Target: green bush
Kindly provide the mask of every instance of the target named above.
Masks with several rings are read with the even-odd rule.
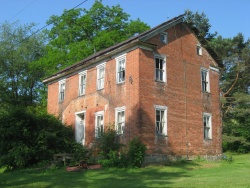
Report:
[[[127,154],[127,157],[129,162],[129,166],[134,167],[140,167],[144,159],[144,158],[146,151],[146,146],[138,139],[140,138],[135,137],[129,142],[129,146]]]
[[[85,150],[77,144],[74,139],[74,133],[71,127],[67,127],[62,124],[58,119],[51,115],[44,113],[37,113],[28,109],[24,107],[15,107],[5,114],[1,114],[0,119],[0,166],[7,166],[13,168],[20,168],[30,166],[45,161],[52,160],[54,154],[59,153],[79,153],[80,149]]]
[[[246,153],[250,152],[250,142],[248,142],[245,138],[241,137],[239,137],[223,135],[223,143],[222,141],[223,152],[229,151],[234,152],[242,153]]]
[[[136,137],[131,140],[127,148],[122,148],[123,145],[119,143],[118,137],[115,130],[109,129],[99,138],[98,138],[96,142],[96,146],[97,150],[102,157],[102,159],[98,161],[104,166],[102,167],[118,167],[122,168],[133,167],[140,167],[144,159],[145,154],[146,150],[146,146]]]
[[[95,146],[98,151],[97,152],[105,159],[109,159],[110,153],[113,151],[119,151],[122,145],[119,142],[119,140],[117,136],[116,131],[112,129],[108,129],[98,138],[97,138],[95,142]]]

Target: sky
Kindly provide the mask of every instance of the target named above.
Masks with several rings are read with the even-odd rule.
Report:
[[[216,31],[224,38],[231,38],[235,36],[240,32],[245,36],[245,40],[250,38],[250,0],[237,0],[239,1],[231,0],[102,0],[102,3],[109,6],[120,5],[123,10],[130,15],[130,19],[134,20],[138,18],[142,21],[146,23],[152,28],[172,18],[184,13],[188,9],[194,12],[198,11],[200,13],[204,12],[209,20],[211,27],[210,32],[212,33]],[[63,10],[69,10],[75,7],[89,9],[93,4],[95,0],[1,0],[0,11],[0,25],[6,21],[13,22],[18,20],[23,24],[29,23],[33,22],[37,24],[37,30],[47,25],[46,22],[52,15],[56,15],[60,16],[63,12]]]

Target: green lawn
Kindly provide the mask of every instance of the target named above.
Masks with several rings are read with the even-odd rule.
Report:
[[[83,170],[76,172],[66,172],[65,168],[59,169],[40,170],[36,169],[28,169],[16,171],[12,171],[4,172],[4,170],[0,171],[0,187],[56,187],[60,188],[65,187],[76,187],[111,188],[122,187],[126,188],[137,187],[197,187],[201,188],[208,187],[223,187],[227,188],[232,187],[250,187],[250,154],[243,155],[233,155],[233,163],[228,163],[224,161],[220,162],[216,162],[196,161],[177,164],[170,166],[151,166],[139,169],[112,169],[90,170]]]

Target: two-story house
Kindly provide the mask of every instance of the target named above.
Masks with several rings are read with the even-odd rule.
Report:
[[[222,155],[222,124],[220,108],[219,81],[219,72],[218,65],[206,49],[202,46],[193,32],[183,20],[184,15],[180,15],[134,37],[96,53],[52,75],[44,80],[48,87],[48,112],[60,118],[66,124],[74,127],[76,140],[89,147],[96,137],[100,136],[104,130],[113,124],[122,143],[126,143],[137,135],[147,147],[148,159],[164,159],[168,156],[181,156],[189,158],[200,156],[216,157]]]

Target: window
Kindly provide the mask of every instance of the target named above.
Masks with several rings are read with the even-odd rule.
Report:
[[[97,138],[101,136],[104,131],[104,112],[102,111],[95,113],[95,137]]]
[[[116,108],[115,111],[115,125],[117,134],[123,134],[125,130],[125,107],[118,107],[120,108]]]
[[[86,73],[87,75],[86,71],[79,73],[79,96],[84,95],[86,91]]]
[[[163,43],[167,44],[168,40],[168,36],[167,33],[161,33],[160,36],[160,41]]]
[[[196,45],[197,55],[201,55],[200,56],[202,55],[202,49],[201,45]]]
[[[165,82],[166,82],[166,61],[164,57],[157,55],[155,57],[155,77],[156,81]]]
[[[60,81],[59,82],[59,101],[63,101],[65,97],[65,86],[66,80],[65,79]]]
[[[155,118],[156,130],[156,134],[159,135],[165,135],[166,137],[167,133],[167,107],[164,106],[160,106],[156,105],[155,108]]]
[[[212,127],[211,118],[211,114],[207,113],[204,113],[203,116],[204,134],[204,139],[212,139]]]
[[[127,56],[123,55],[121,56],[117,58],[116,57],[116,62],[117,70],[116,68],[117,74],[116,72],[117,78],[117,83],[121,83],[125,82],[125,75],[126,61],[126,57]]]
[[[201,71],[201,75],[202,85],[202,91],[205,92],[209,92],[210,91],[209,80],[209,73],[207,69],[203,69],[202,67]]]
[[[104,88],[104,84],[105,70],[105,63],[98,65],[97,68],[97,90],[100,90]]]

